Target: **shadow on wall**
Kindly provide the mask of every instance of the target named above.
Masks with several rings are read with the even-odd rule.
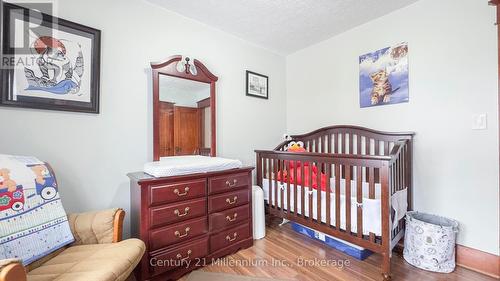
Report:
[[[119,186],[116,191],[109,205],[109,208],[120,208],[124,209],[126,213],[124,221],[123,232],[123,239],[130,238],[130,205],[124,204],[124,202],[129,202],[130,196],[130,186],[129,181],[125,180],[119,184]]]

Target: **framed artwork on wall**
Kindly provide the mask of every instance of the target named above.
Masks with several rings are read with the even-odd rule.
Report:
[[[268,99],[268,94],[269,80],[268,76],[267,76],[250,71],[246,70],[246,95],[265,99]]]
[[[7,106],[94,113],[99,113],[100,67],[100,31],[96,29],[58,18],[20,6],[4,3],[2,24],[3,28],[1,60],[2,64],[0,80],[1,84],[1,94],[0,105]]]
[[[408,44],[404,42],[391,47],[388,47],[374,52],[363,55],[359,57],[359,66],[360,108],[392,104],[403,103],[409,101],[408,55]]]

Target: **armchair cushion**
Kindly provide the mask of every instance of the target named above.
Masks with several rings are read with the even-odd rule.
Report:
[[[115,216],[120,209],[114,209],[82,213],[78,214],[69,214],[68,218],[71,230],[76,241],[71,245],[82,245],[97,244],[112,243],[114,238]]]
[[[117,243],[86,245],[71,246],[58,255],[37,268],[28,273],[28,281],[47,281],[51,280],[66,281],[86,281],[90,280],[97,281],[121,281],[126,280],[140,260],[145,251],[145,245],[140,239],[128,239]]]

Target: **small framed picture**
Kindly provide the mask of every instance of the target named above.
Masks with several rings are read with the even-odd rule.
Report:
[[[268,99],[268,92],[269,80],[268,76],[267,76],[250,71],[246,70],[246,95],[265,99]]]
[[[28,8],[4,3],[2,49],[0,53],[2,64],[0,79],[0,106],[6,106],[92,113],[99,113],[100,63],[100,40],[101,32],[96,29],[54,17],[48,14]]]

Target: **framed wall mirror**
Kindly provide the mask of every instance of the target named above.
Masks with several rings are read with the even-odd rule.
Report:
[[[195,155],[216,156],[216,127],[215,84],[218,78],[214,75],[198,60],[177,55],[169,58],[165,62],[151,63],[153,84],[153,155],[154,161],[158,161],[162,157],[188,155]]]

